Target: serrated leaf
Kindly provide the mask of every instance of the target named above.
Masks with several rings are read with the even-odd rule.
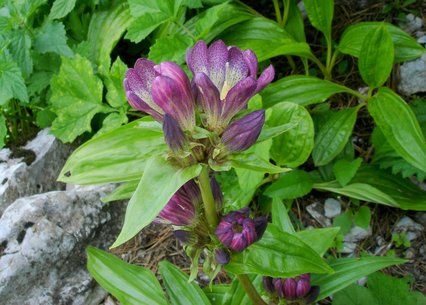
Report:
[[[315,142],[312,154],[312,156],[316,166],[325,165],[334,159],[344,148],[351,134],[357,117],[357,113],[361,106],[360,104],[359,106],[348,108],[339,112],[334,113],[320,129],[315,138]]]
[[[187,49],[191,47],[195,42],[192,38],[184,35],[176,34],[177,35],[161,37],[155,41],[155,43],[151,46],[149,54],[149,59],[155,62],[161,62],[166,60],[171,61],[178,62],[176,63],[181,64],[184,62]],[[173,48],[169,47],[173,45]]]
[[[27,78],[31,74],[33,70],[33,62],[30,51],[31,49],[31,39],[25,30],[21,29],[12,32],[11,35],[10,46],[11,54],[15,61],[19,66],[22,72],[23,78]]]
[[[300,170],[294,170],[287,173],[281,175],[281,176],[278,180],[274,182],[264,191],[264,195],[271,197],[276,197],[282,199],[295,199],[303,196],[309,193],[312,189],[313,184],[310,176],[307,172]]]
[[[354,216],[354,220],[356,225],[365,229],[367,229],[370,224],[371,218],[371,211],[367,206],[362,206],[355,214]]]
[[[87,247],[87,254],[88,258],[87,267],[91,274],[101,286],[113,295],[124,305],[168,305],[166,297],[163,292],[161,286],[153,273],[149,269],[127,263],[121,260],[116,256],[92,247]]]
[[[107,117],[103,120],[102,124],[102,128],[97,132],[95,136],[98,136],[105,133],[115,129],[128,122],[128,118],[124,112],[115,112],[107,115]]]
[[[67,38],[65,29],[63,23],[55,21],[45,21],[41,27],[36,29],[34,41],[34,49],[41,54],[51,52],[66,56],[67,57],[71,57],[74,55],[72,50],[68,47],[67,42]]]
[[[6,121],[3,115],[0,115],[0,149],[4,147],[5,145],[5,138],[7,134],[7,130]]]
[[[0,106],[5,104],[12,98],[16,98],[23,102],[28,102],[28,98],[27,91],[24,80],[22,76],[21,71],[16,63],[12,58],[3,52],[3,54],[0,54]]]
[[[135,43],[137,43],[143,40],[159,26],[167,21],[172,20],[170,16],[161,12],[156,12],[154,13],[150,13],[138,18],[135,18],[129,26],[128,32],[125,37]]]
[[[260,93],[262,97],[266,108],[271,107],[276,104],[282,102],[289,102],[305,106],[322,102],[331,96],[335,94],[344,92],[349,93],[353,92],[350,88],[325,80],[310,76],[293,75],[293,76],[284,77],[268,86]]]
[[[416,118],[413,112],[403,99],[391,90],[387,88],[380,88],[377,94],[371,98],[368,104],[368,110],[383,133],[386,139],[393,148],[408,162],[414,166],[426,172],[426,142]]]
[[[31,98],[32,97],[39,95],[42,91],[44,89],[50,85],[50,82],[54,74],[51,72],[43,71],[39,71],[41,72],[35,72],[31,75],[27,81],[28,87],[28,94]]]
[[[70,142],[74,141],[76,137],[87,131],[91,131],[91,121],[95,114],[101,112],[109,112],[110,108],[102,104],[102,83],[100,79],[94,75],[91,62],[85,58],[78,55],[71,59],[64,57],[62,59],[62,63],[59,74],[53,77],[51,83],[52,94],[50,99],[53,111],[58,115],[52,125],[52,133],[64,142]]]
[[[104,82],[107,89],[106,100],[112,107],[117,108],[124,107],[124,109],[128,109],[128,105],[126,96],[125,91],[123,87],[123,83],[125,76],[125,74],[128,68],[121,60],[119,56],[112,65],[110,70],[108,74],[105,78]]]
[[[328,41],[331,41],[331,26],[333,18],[334,8],[334,0],[324,0],[320,1],[312,0],[305,0],[304,3],[308,17],[312,25],[317,29],[323,33]]]
[[[391,72],[393,64],[394,52],[392,37],[391,36],[384,25],[382,25],[371,31],[365,38],[360,51],[358,65],[361,76],[365,83],[371,88],[376,88],[382,86],[388,78]]]
[[[351,161],[344,159],[338,160],[333,166],[333,172],[337,180],[343,186],[344,186],[351,181],[351,180],[355,175],[359,167],[361,166],[362,161],[361,157]]]
[[[407,33],[398,27],[388,23],[383,23],[391,35],[394,46],[394,62],[398,63],[417,58],[424,54],[425,49],[419,44]],[[363,41],[370,31],[379,27],[383,24],[382,22],[363,22],[349,26],[342,35],[338,48],[340,52],[358,57],[360,53]]]
[[[304,107],[291,103],[282,102],[282,103],[277,104],[271,108],[271,114],[267,121],[268,126],[275,127],[287,123],[292,124],[296,124],[295,127],[278,136],[273,139],[273,144],[271,148],[271,158],[279,165],[285,165],[291,167],[296,167],[304,163],[308,158],[313,148],[314,142],[314,127],[312,119],[309,113]]]
[[[194,281],[188,283],[189,278],[187,274],[183,273],[178,267],[167,261],[162,261],[159,265],[159,269],[162,277],[164,281],[164,284],[170,298],[172,305],[181,305],[190,304],[209,305],[211,304],[204,292],[201,289]]]
[[[183,184],[199,175],[201,171],[201,165],[199,164],[184,168],[177,169],[173,166],[162,156],[153,156],[147,163],[141,180],[134,194],[130,200],[127,207],[124,223],[120,233],[112,247],[117,247],[133,237],[142,229],[153,221],[164,207],[173,195]]]
[[[74,6],[75,6],[76,0],[55,0],[51,8],[49,16],[50,19],[58,19],[62,18],[66,16],[73,10]]]
[[[45,128],[51,126],[51,125],[53,121],[56,117],[56,115],[48,109],[44,109],[38,112],[37,113],[36,118],[36,122],[37,126],[41,128]]]

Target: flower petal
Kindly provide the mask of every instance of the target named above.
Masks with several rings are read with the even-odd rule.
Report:
[[[266,86],[273,80],[275,75],[275,71],[272,65],[269,65],[262,73],[257,81],[257,86],[255,92],[256,93],[260,91]]]
[[[243,51],[243,55],[246,62],[249,68],[249,76],[256,78],[257,76],[258,60],[255,54],[252,50],[248,49],[248,50]]]
[[[197,73],[194,78],[193,81],[197,89],[197,101],[206,115],[206,127],[215,130],[220,124],[220,120],[222,109],[222,102],[219,96],[219,92],[216,87],[205,73]]]
[[[163,111],[161,111],[162,113],[158,113],[157,111],[153,109],[146,103],[144,101],[131,91],[127,91],[126,93],[127,99],[128,100],[130,105],[135,109],[145,112],[152,116],[153,118],[159,122],[163,122],[163,115],[162,115]]]
[[[246,240],[242,234],[240,233],[235,233],[232,239],[232,241],[228,247],[233,250],[237,252],[242,252],[248,245]]]
[[[244,58],[243,53],[239,48],[235,47],[231,47],[228,51],[228,63],[226,64],[225,79],[221,92],[221,96],[222,100],[228,93],[230,89],[234,87],[237,83],[246,78],[249,74],[249,68]]]
[[[228,60],[228,48],[222,40],[217,40],[210,46],[208,50],[209,70],[209,76],[211,80],[215,85],[219,91],[221,91],[225,78],[225,73],[226,71],[225,67]]]
[[[196,73],[200,73],[202,72],[208,75],[209,71],[208,52],[207,46],[205,42],[203,41],[198,41],[192,49],[188,49],[186,59],[187,64],[189,68],[193,74],[194,76]]]
[[[165,141],[168,146],[173,153],[178,156],[184,154],[187,149],[188,144],[188,140],[185,134],[181,129],[177,121],[169,114],[165,114],[164,119],[163,125],[163,129]]]

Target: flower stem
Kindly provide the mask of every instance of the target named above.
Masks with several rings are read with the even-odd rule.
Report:
[[[205,215],[211,231],[212,233],[217,228],[218,220],[215,203],[210,183],[209,172],[209,166],[203,166],[202,170],[198,178],[201,194],[204,204]]]
[[[246,274],[238,274],[237,277],[241,284],[243,288],[253,303],[253,304],[258,305],[267,305],[260,296],[257,292],[255,288],[250,280]]]

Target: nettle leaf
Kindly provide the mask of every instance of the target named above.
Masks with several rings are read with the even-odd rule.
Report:
[[[293,199],[301,197],[309,193],[312,189],[313,183],[310,176],[307,172],[300,170],[294,170],[287,173],[282,174],[280,178],[276,181],[271,184],[264,192],[264,194],[272,198],[276,197],[282,199]]]
[[[21,29],[12,31],[11,35],[10,46],[11,54],[15,61],[19,66],[21,70],[23,77],[26,78],[32,73],[33,69],[33,62],[30,51],[31,49],[31,39],[25,30]]]
[[[282,102],[274,106],[269,110],[271,113],[267,121],[268,126],[278,126],[287,123],[296,124],[295,127],[278,136],[273,139],[273,144],[271,148],[271,158],[279,165],[285,165],[291,167],[296,167],[304,163],[308,158],[313,148],[314,142],[314,125],[311,117],[309,113],[304,107],[291,103]]]
[[[120,112],[116,112],[108,114],[104,119],[102,123],[102,128],[96,133],[96,137],[100,135],[115,129],[120,126],[124,124],[128,123],[128,118],[125,112],[121,111]]]
[[[55,1],[52,6],[51,9],[49,16],[50,19],[58,19],[62,18],[66,16],[72,11],[75,6],[76,0],[55,0]]]
[[[12,98],[16,98],[23,102],[28,103],[28,98],[27,89],[20,69],[16,63],[10,56],[4,52],[0,56],[0,106],[5,104]]]
[[[51,52],[66,56],[67,57],[71,57],[74,55],[72,50],[68,47],[67,42],[67,38],[65,29],[63,23],[55,21],[46,20],[41,27],[36,29],[35,33],[34,46],[35,51],[42,53],[46,53]]]
[[[107,89],[106,99],[109,105],[115,108],[119,108],[128,109],[128,104],[125,92],[123,88],[123,83],[125,76],[125,74],[128,68],[122,61],[118,56],[114,63],[113,63],[109,72],[105,77],[104,82]]]
[[[385,26],[383,25],[371,31],[365,38],[360,51],[358,65],[361,76],[365,83],[371,88],[376,88],[382,86],[388,78],[392,70],[394,54],[393,43],[392,38]]]
[[[317,29],[323,33],[328,41],[331,41],[331,26],[333,18],[334,8],[334,0],[325,0],[321,1],[311,0],[305,0],[304,3],[308,17],[312,25]]]
[[[166,36],[158,38],[152,46],[151,46],[149,54],[149,59],[155,62],[159,62],[167,60],[176,62],[181,65],[185,60],[185,56],[187,49],[191,47],[195,43],[194,39],[186,35],[177,34],[172,36]],[[169,46],[173,46],[172,48]]]
[[[52,108],[57,115],[57,117],[52,125],[52,133],[64,142],[70,142],[74,141],[76,137],[87,131],[91,131],[91,121],[95,114],[102,112],[110,112],[112,109],[102,103],[102,82],[98,77],[94,75],[91,62],[85,58],[78,55],[71,59],[64,57],[62,59],[62,63],[59,74],[53,77],[51,83],[52,94],[50,100],[52,104]]]
[[[200,164],[195,165],[185,168],[178,169],[173,166],[162,156],[153,156],[147,163],[141,180],[134,194],[128,204],[123,227],[112,247],[116,247],[131,239],[142,229],[153,221],[164,207],[176,191],[184,184],[191,179],[197,177],[200,173],[202,168]]]
[[[345,92],[345,93],[350,93],[354,92],[350,88],[311,76],[292,75],[292,76],[284,77],[268,86],[260,93],[263,99],[266,108],[271,107],[276,104],[282,102],[289,102],[305,106],[322,102],[334,94]]]
[[[361,166],[362,161],[361,157],[351,161],[344,159],[338,160],[333,166],[333,172],[337,180],[343,186],[344,186],[350,182],[351,180],[355,175],[359,167]]]
[[[87,266],[90,273],[100,285],[115,297],[124,305],[165,305],[169,304],[156,277],[149,269],[124,262],[114,255],[92,247],[87,247],[87,254],[88,259]]]
[[[368,110],[374,119],[375,122],[383,133],[388,142],[396,152],[408,162],[414,166],[426,172],[426,142],[418,122],[413,112],[403,99],[391,90],[387,88],[380,88],[377,94],[370,99],[368,103]]]
[[[353,107],[334,113],[320,129],[316,136],[312,156],[316,166],[325,165],[334,159],[344,148],[352,132],[357,116],[358,111],[362,105]]]
[[[0,115],[0,149],[4,147],[5,145],[5,138],[7,134],[7,130],[6,121],[3,115]]]
[[[425,50],[417,41],[400,28],[389,23],[375,22],[363,22],[349,26],[342,35],[338,48],[340,52],[354,56],[359,57],[364,40],[371,31],[383,25],[384,25],[391,35],[394,46],[394,63],[399,63],[417,58],[424,54]]]
[[[190,304],[209,305],[211,304],[206,295],[200,287],[193,281],[189,282],[189,276],[181,271],[178,267],[167,261],[163,261],[159,263],[159,269],[164,282],[164,284],[172,305],[181,305]]]
[[[154,121],[149,117],[144,117],[88,141],[76,149],[68,159],[59,176],[58,180],[68,183],[80,184],[80,185],[130,181],[135,180],[139,181],[147,162],[152,156],[162,154],[166,149],[161,125]]]

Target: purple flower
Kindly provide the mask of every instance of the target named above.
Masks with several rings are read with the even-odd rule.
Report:
[[[192,83],[197,92],[197,102],[201,107],[205,113],[205,124],[209,129],[221,132],[238,112],[246,107],[248,100],[273,80],[274,76],[274,70],[271,65],[266,69],[262,73],[258,79],[256,75],[258,62],[256,56],[253,51],[249,50],[243,51],[236,47],[227,47],[222,40],[218,40],[208,47],[204,41],[198,41],[193,48],[188,50],[186,60],[188,66],[194,76]]]
[[[216,235],[223,245],[236,252],[241,252],[260,238],[266,228],[266,218],[262,217],[254,219],[250,218],[250,208],[244,208],[237,211],[233,211],[223,217],[220,222],[215,232]]]
[[[180,127],[177,121],[173,117],[168,114],[164,115],[163,129],[165,141],[168,146],[172,152],[176,155],[181,155],[185,154],[185,151],[188,150],[189,144],[188,140],[185,134]]]
[[[216,249],[214,253],[215,253],[215,258],[216,262],[222,265],[225,265],[229,263],[230,259],[229,253],[226,250],[218,248],[219,249]]]
[[[136,109],[148,113],[159,122],[163,122],[165,113],[172,116],[179,124],[183,130],[192,130],[195,126],[195,104],[189,79],[181,67],[173,62],[164,62],[157,65],[151,61],[141,58],[136,61],[134,68],[130,68],[126,73],[124,81],[124,86],[128,100],[131,106]]]
[[[215,202],[217,212],[218,211],[220,211],[222,209],[224,201],[223,194],[217,181],[214,177],[211,177],[210,182],[210,184]]]
[[[235,121],[225,129],[223,133],[221,138],[225,148],[227,152],[237,152],[246,150],[254,144],[259,136],[265,120],[265,110],[257,110]]]

